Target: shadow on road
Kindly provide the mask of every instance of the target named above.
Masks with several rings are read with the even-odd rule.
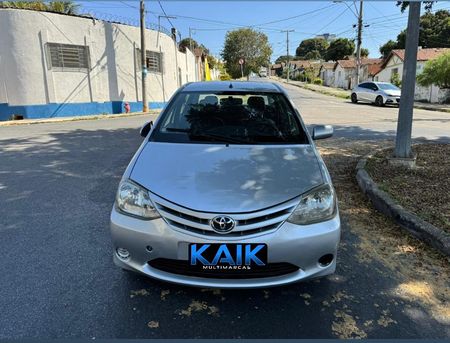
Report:
[[[394,255],[394,248],[381,257],[385,244],[383,225],[398,229],[379,215],[372,216],[373,211],[355,187],[353,171],[358,155],[374,147],[369,141],[360,151],[339,147],[339,140],[329,141],[332,150],[324,152],[324,158],[335,181],[342,206],[343,233],[336,274],[327,278],[283,287],[260,290],[212,290],[191,288],[168,284],[119,270],[112,264],[112,247],[109,234],[109,215],[118,182],[127,164],[142,141],[136,129],[76,130],[64,133],[54,133],[32,138],[0,141],[0,238],[0,248],[5,252],[0,267],[2,296],[0,300],[0,338],[22,337],[171,338],[354,338],[389,338],[448,337],[445,326],[430,314],[430,309],[419,301],[402,297],[394,292],[408,279],[397,270],[396,260],[401,260],[407,268],[413,268],[414,256],[403,259],[401,253]],[[359,129],[358,137],[392,138],[391,134]],[[358,131],[358,127],[336,127],[337,136],[344,137],[353,131]],[[380,239],[369,240],[366,236],[375,224]],[[390,233],[394,246],[398,237]],[[414,241],[406,240],[407,244],[415,246]]]

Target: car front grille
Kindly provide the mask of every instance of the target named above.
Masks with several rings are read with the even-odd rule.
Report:
[[[298,199],[294,199],[270,208],[258,211],[247,213],[219,213],[201,212],[188,209],[170,202],[152,194],[152,199],[156,208],[165,221],[172,227],[182,230],[201,235],[220,237],[239,237],[271,232],[276,230],[290,215],[298,203]],[[236,224],[233,230],[225,234],[216,232],[210,225],[210,220],[219,215],[226,215],[234,219]]]
[[[178,260],[161,258],[157,258],[148,262],[149,266],[162,271],[174,274],[177,274],[185,276],[192,276],[205,278],[226,279],[238,279],[261,278],[274,277],[288,274],[299,271],[299,267],[289,263],[284,262],[274,263],[268,263],[266,266],[258,268],[253,268],[249,270],[221,269],[220,270],[198,269],[192,268],[187,260]]]

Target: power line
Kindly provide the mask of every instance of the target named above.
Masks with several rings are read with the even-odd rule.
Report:
[[[315,13],[328,8],[335,6],[336,4],[333,3],[332,5],[326,6],[325,7],[314,10],[297,15],[286,18],[281,19],[263,23],[251,26],[252,27],[261,26],[276,23],[290,20],[305,16],[310,14]]]
[[[158,0],[158,3],[160,7],[163,12],[165,17],[168,21],[172,28],[175,27],[171,21],[169,17],[165,11],[160,1]]]

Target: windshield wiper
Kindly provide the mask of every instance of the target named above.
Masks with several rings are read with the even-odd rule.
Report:
[[[247,140],[225,136],[220,135],[211,133],[205,133],[195,132],[194,133],[192,129],[180,128],[175,128],[169,127],[164,129],[169,132],[179,132],[188,133],[190,138],[211,139],[215,141],[220,141],[226,143],[243,144],[247,144],[250,142]]]
[[[191,138],[200,138],[211,139],[216,141],[220,141],[225,143],[244,144],[249,144],[249,141],[247,140],[225,136],[209,133],[192,133],[188,136]]]
[[[187,133],[191,131],[190,129],[182,128],[173,128],[169,127],[164,129],[169,132],[183,132]]]

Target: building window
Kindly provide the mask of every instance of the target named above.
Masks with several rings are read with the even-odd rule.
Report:
[[[48,67],[51,69],[63,71],[70,71],[85,70],[89,69],[89,47],[85,46],[64,44],[54,43],[47,43],[46,46]]]
[[[398,74],[398,68],[393,68],[391,72],[391,78],[394,74]]]
[[[148,72],[162,73],[163,71],[163,54],[159,52],[151,51],[147,50],[146,53],[146,65]],[[138,70],[141,70],[141,51],[140,49],[136,49],[136,54]]]

